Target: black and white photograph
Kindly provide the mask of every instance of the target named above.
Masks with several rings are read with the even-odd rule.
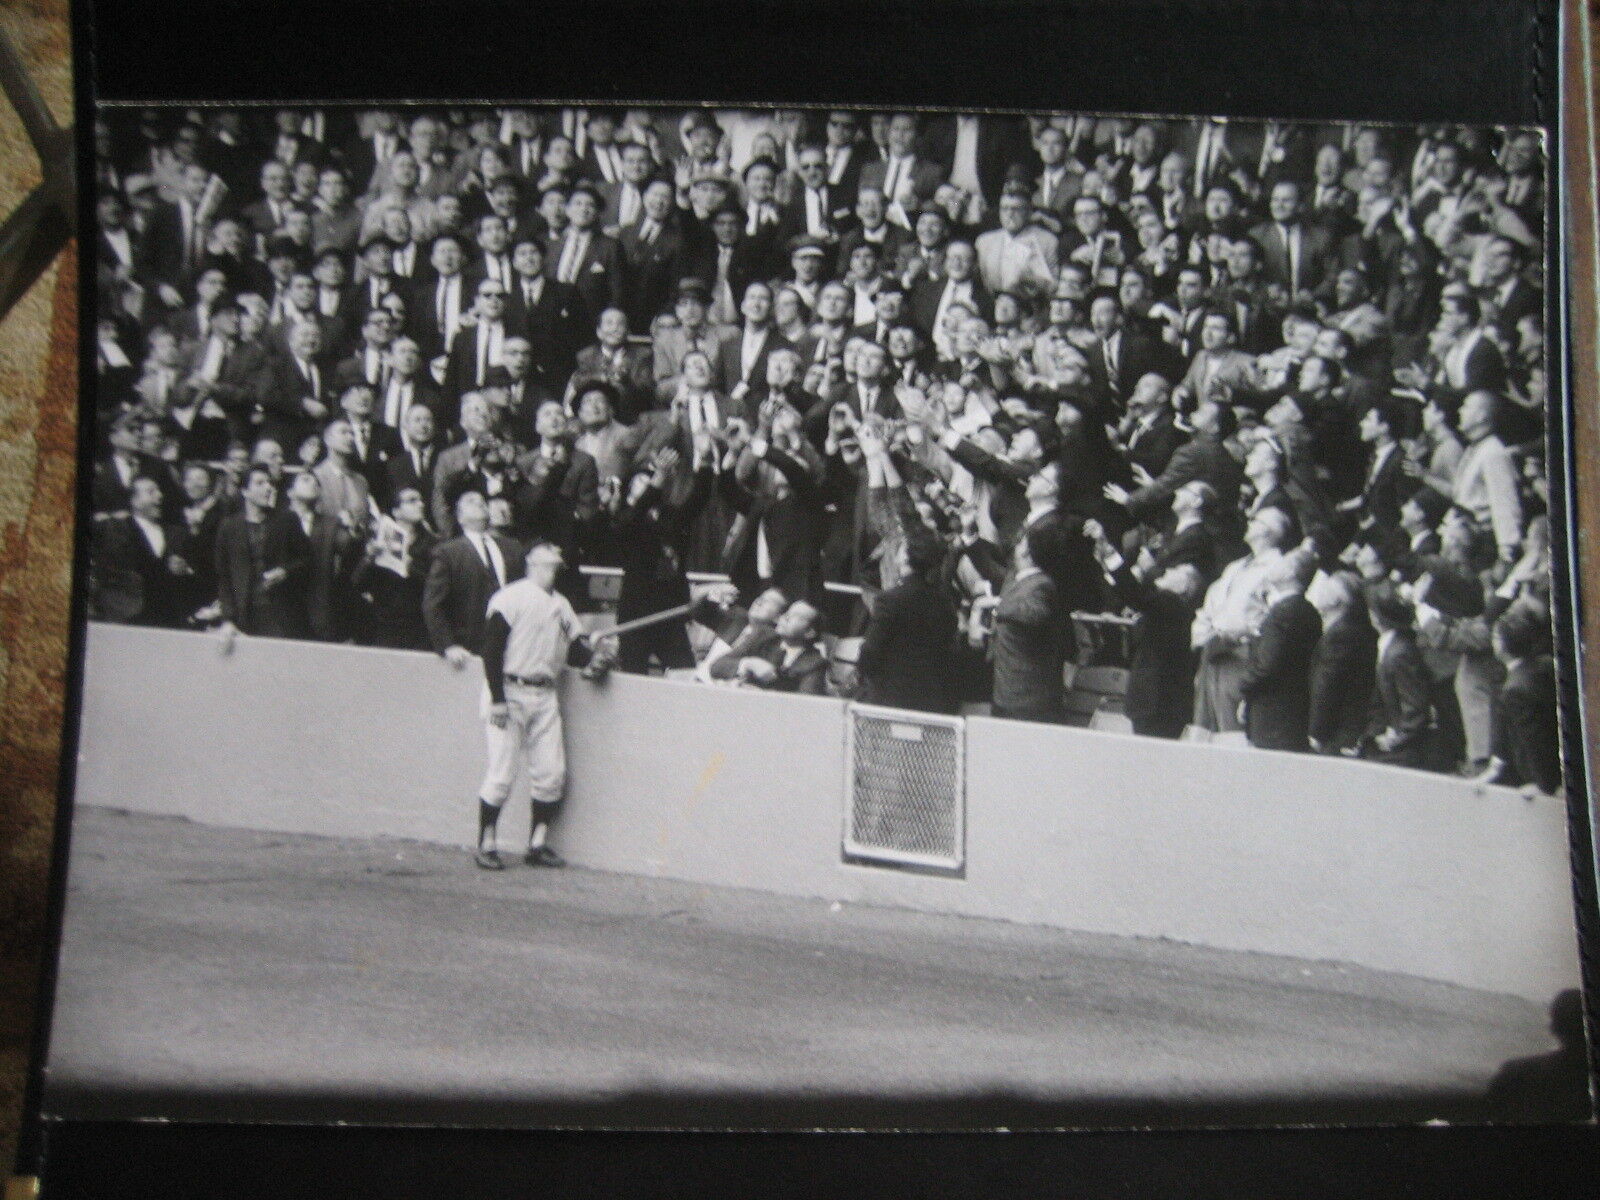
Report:
[[[80,232],[94,290],[82,415],[94,426],[81,705],[64,915],[41,1105],[59,1117],[676,1128],[1042,1128],[1592,1122],[1558,687],[1560,558],[1547,382],[1552,148],[1541,128],[984,109],[401,103],[99,105],[92,113],[94,227]]]

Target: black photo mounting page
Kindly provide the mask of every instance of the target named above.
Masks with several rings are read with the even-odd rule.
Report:
[[[1543,5],[964,4],[294,4],[86,5],[79,12],[83,352],[74,653],[53,904],[58,936],[21,1167],[51,1194],[231,1193],[262,1177],[299,1191],[628,1194],[1009,1193],[1300,1195],[1371,1194],[1406,1160],[1444,1195],[1487,1179],[1562,1196],[1592,1149],[1593,848],[1578,699],[1555,7]]]

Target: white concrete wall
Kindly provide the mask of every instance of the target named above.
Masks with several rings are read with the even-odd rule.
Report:
[[[850,901],[860,901],[1360,964],[1526,996],[1541,1003],[1577,979],[1564,804],[1446,778],[1362,764],[974,718],[967,720],[967,873],[956,880],[841,862],[846,708],[836,700],[771,695],[616,675],[598,686],[569,675],[564,687],[572,783],[555,842],[572,861],[598,868]],[[230,655],[202,635],[94,625],[88,635],[78,802],[182,815],[213,824],[341,836],[392,836],[467,846],[475,834],[474,797],[483,758],[477,670],[457,673],[431,655],[243,638]],[[526,832],[526,807],[517,795],[503,824],[502,841],[517,845]]]

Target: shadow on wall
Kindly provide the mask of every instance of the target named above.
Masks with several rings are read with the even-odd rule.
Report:
[[[1594,1116],[1581,996],[1577,989],[1568,989],[1558,993],[1550,1005],[1550,1031],[1559,1041],[1559,1048],[1547,1054],[1508,1060],[1499,1070],[1487,1089],[1491,1120],[1520,1123],[1539,1123],[1592,1120]]]

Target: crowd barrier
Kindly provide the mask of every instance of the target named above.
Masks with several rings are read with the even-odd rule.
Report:
[[[848,705],[835,699],[770,694],[615,674],[597,684],[568,673],[563,685],[571,785],[554,842],[571,861],[589,867],[830,900],[870,903],[1354,964],[1523,996],[1542,1004],[1578,979],[1564,802],[1371,764],[970,717],[964,721],[964,861],[961,873],[920,873],[857,861],[844,855]],[[475,835],[475,796],[483,759],[479,669],[456,672],[434,655],[243,637],[226,653],[218,636],[92,624],[88,636],[76,802],[182,816],[210,824],[322,835],[404,838],[466,846]],[[513,845],[526,833],[526,806],[515,792],[501,835]]]

